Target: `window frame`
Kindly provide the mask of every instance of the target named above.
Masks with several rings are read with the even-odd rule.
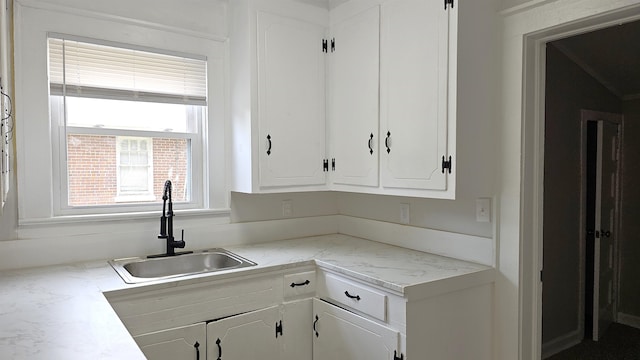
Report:
[[[15,42],[16,108],[21,108],[20,131],[16,133],[17,162],[22,165],[18,168],[18,227],[62,223],[81,220],[103,220],[129,218],[136,212],[140,216],[156,216],[158,204],[145,207],[120,205],[113,208],[105,207],[103,211],[68,212],[61,208],[58,199],[61,192],[60,181],[60,149],[53,151],[53,142],[59,140],[60,133],[48,118],[50,110],[48,71],[48,34],[54,33],[127,44],[144,48],[164,49],[168,52],[199,55],[207,59],[207,110],[202,122],[200,141],[202,150],[202,174],[192,178],[192,190],[199,189],[201,193],[199,204],[175,204],[174,208],[184,214],[229,214],[229,194],[228,189],[229,163],[227,156],[230,140],[227,135],[229,124],[228,44],[224,38],[177,28],[160,27],[149,24],[130,22],[125,19],[106,17],[93,18],[74,13],[34,7],[24,7],[16,4]]]
[[[59,139],[51,142],[54,156],[53,167],[53,185],[61,190],[53,198],[54,212],[57,216],[104,214],[123,212],[143,212],[156,210],[158,206],[157,202],[145,203],[118,203],[118,193],[116,197],[116,203],[100,205],[69,205],[69,185],[67,155],[67,134],[107,135],[111,136],[186,139],[191,141],[191,158],[188,165],[191,174],[190,201],[176,202],[176,207],[180,209],[201,209],[205,207],[204,194],[201,184],[204,184],[204,165],[207,160],[203,147],[205,130],[204,121],[207,115],[200,111],[190,111],[193,121],[190,127],[193,132],[171,132],[115,129],[109,129],[93,127],[65,126],[64,121],[64,100],[60,95],[61,101],[53,101],[54,97],[50,96],[52,139]],[[186,105],[193,109],[193,105]]]

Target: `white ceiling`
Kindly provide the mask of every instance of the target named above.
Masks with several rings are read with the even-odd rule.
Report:
[[[629,23],[591,32],[552,42],[554,45],[616,95],[623,99],[640,98],[640,21]]]

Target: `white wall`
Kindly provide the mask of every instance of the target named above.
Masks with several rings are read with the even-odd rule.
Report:
[[[137,0],[133,1],[129,0],[94,1],[80,0],[15,0],[18,3],[46,8],[64,7],[84,11],[87,16],[91,16],[91,13],[107,14],[126,19],[130,19],[156,27],[173,27],[200,33],[225,37],[227,33],[226,0]]]
[[[341,196],[339,193],[326,191],[328,192],[311,192],[272,194],[250,194],[234,192],[231,193],[231,223],[239,223],[272,220],[281,220],[289,218],[303,218],[308,217],[334,215],[338,214],[338,203],[337,199]],[[283,213],[283,203],[286,202],[290,205],[291,214],[287,215]]]

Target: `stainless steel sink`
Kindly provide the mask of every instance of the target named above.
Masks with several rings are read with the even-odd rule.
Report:
[[[167,257],[151,258],[147,258],[141,257],[110,260],[109,263],[114,269],[123,279],[127,283],[134,283],[178,277],[189,275],[234,269],[252,266],[257,264],[226,250],[218,249],[201,250],[193,253]]]

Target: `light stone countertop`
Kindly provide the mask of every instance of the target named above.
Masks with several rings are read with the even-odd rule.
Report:
[[[490,267],[343,235],[322,236],[239,246],[226,246],[227,249],[258,264],[252,267],[184,278],[138,284],[126,284],[105,261],[0,272],[0,359],[144,359],[143,355],[105,298],[102,292],[119,292],[140,291],[264,272],[283,270],[299,266],[316,264],[321,268],[340,273],[412,298],[418,298],[493,282],[494,270]]]

